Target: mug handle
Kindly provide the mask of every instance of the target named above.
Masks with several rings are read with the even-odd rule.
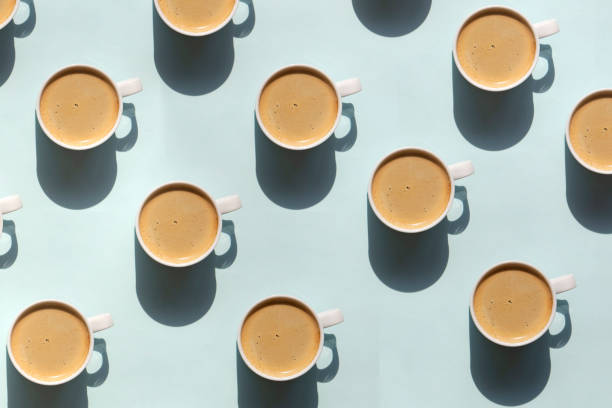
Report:
[[[115,83],[121,97],[125,97],[141,92],[143,88],[141,80],[138,78],[133,78],[125,80]]]
[[[550,279],[550,284],[554,292],[557,294],[576,288],[576,282],[573,274],[569,274],[562,276],[556,278]]]
[[[333,309],[331,310],[325,311],[317,314],[317,317],[323,328],[327,328],[338,324],[343,322],[344,320],[343,314],[340,309]]]
[[[229,213],[237,210],[241,208],[242,204],[239,195],[231,195],[229,196],[223,197],[219,199],[215,200],[216,205],[218,208],[220,213],[223,214]]]
[[[101,314],[87,318],[87,320],[92,329],[93,333],[104,330],[113,326],[114,324],[112,317],[109,313]]]
[[[559,32],[560,30],[558,23],[556,19],[549,19],[533,24],[533,29],[538,39],[544,38],[550,36]]]
[[[3,227],[3,219],[2,215],[8,213],[18,210],[22,208],[22,202],[19,195],[12,195],[0,199],[0,234],[2,233]]]
[[[352,78],[341,81],[335,83],[336,88],[341,97],[348,96],[360,92],[362,88],[361,82],[359,78]]]
[[[457,163],[448,166],[449,172],[453,180],[461,179],[471,175],[475,172],[475,170],[471,161],[465,161]]]

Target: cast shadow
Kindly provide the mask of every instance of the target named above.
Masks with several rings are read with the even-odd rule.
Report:
[[[119,138],[115,135],[98,147],[89,150],[77,151],[66,149],[58,145],[48,138],[40,126],[35,115],[36,163],[37,175],[40,186],[46,195],[54,202],[63,207],[71,209],[85,209],[99,203],[109,194],[113,187],[117,176],[117,170],[116,151],[128,151],[135,144],[138,137],[138,129],[134,105],[130,103],[124,103],[124,115],[131,120],[131,130],[126,136]]]
[[[313,408],[318,406],[318,399],[317,382],[330,382],[337,374],[339,367],[339,358],[336,345],[336,337],[331,334],[324,334],[324,345],[332,350],[332,361],[325,369],[319,369],[316,365],[304,375],[296,379],[284,382],[276,382],[265,379],[252,372],[245,364],[236,345],[237,384],[238,392],[238,407],[243,408]]]
[[[93,387],[101,385],[108,375],[109,364],[106,349],[106,342],[102,339],[94,339],[94,350],[102,354],[102,367],[93,374],[84,371],[74,379],[64,384],[56,386],[44,386],[33,383],[23,377],[15,368],[6,352],[7,394],[7,408],[37,408],[41,407],[52,408],[88,408],[87,386]]]
[[[371,31],[382,36],[391,37],[401,36],[411,32],[420,26],[426,18],[431,8],[431,0],[352,0],[352,5],[357,17],[363,25]]]
[[[14,38],[23,38],[29,35],[33,30],[36,23],[36,13],[33,0],[20,0],[29,7],[29,13],[28,17],[23,23],[17,24],[12,21],[0,31],[0,87],[4,84],[12,72],[15,61],[15,53]]]
[[[302,209],[310,207],[322,201],[332,189],[336,175],[336,166],[335,153],[349,150],[356,143],[357,133],[357,127],[354,111],[354,106],[350,103],[342,103],[342,114],[350,119],[350,129],[346,135],[340,138],[334,134],[327,141],[316,147],[308,150],[296,151],[283,148],[270,141],[260,128],[254,114],[254,128],[256,163],[256,174],[259,185],[263,192],[271,201],[280,206],[289,209]]]
[[[564,300],[557,300],[557,311],[565,317],[565,328],[559,333],[553,336],[548,332],[535,342],[525,346],[515,348],[499,346],[488,340],[479,332],[470,316],[469,321],[470,356],[470,370],[474,382],[479,391],[488,399],[497,404],[508,406],[517,406],[531,401],[541,393],[547,384],[551,372],[550,348],[559,348],[567,343],[571,335],[571,325],[568,302]]]
[[[366,199],[368,232],[368,251],[370,266],[380,281],[392,289],[402,292],[416,292],[427,288],[435,283],[442,275],[447,265],[449,256],[448,239],[448,234],[457,234],[463,232],[468,225],[470,216],[466,189],[462,186],[455,186],[455,197],[463,203],[463,212],[457,220],[449,221],[446,217],[436,226],[426,231],[418,233],[404,233],[391,229],[380,221]]]
[[[242,0],[249,8],[248,18],[240,24],[234,24],[232,20],[223,28],[215,33],[201,37],[192,37],[178,33],[166,25],[153,4],[153,22],[154,62],[159,75],[166,84],[175,91],[185,95],[202,95],[212,92],[221,86],[229,76],[232,70],[234,62],[234,50],[233,39],[244,37],[252,31],[255,23],[255,14],[252,0]]]
[[[8,268],[13,265],[17,257],[18,253],[18,243],[16,235],[15,224],[12,220],[2,220],[3,224],[3,229],[2,233],[6,234],[10,237],[11,241],[11,245],[8,251],[0,255],[0,269],[4,269]]]
[[[491,92],[482,90],[472,85],[466,81],[457,68],[452,57],[453,109],[455,122],[459,131],[465,139],[473,145],[484,150],[497,151],[509,148],[520,142],[527,135],[533,120],[534,113],[533,92],[539,93],[547,91],[554,81],[555,71],[552,56],[552,48],[548,45],[541,45],[540,56],[547,61],[548,68],[546,73],[543,77],[536,80],[531,76],[519,86],[510,90],[501,92]]]
[[[215,270],[228,268],[234,261],[237,255],[237,243],[234,230],[234,225],[232,221],[222,220],[222,231],[230,236],[230,247],[224,254],[218,255],[213,251],[210,255],[200,262],[189,267],[179,268],[168,267],[158,263],[147,255],[141,247],[135,233],[134,238],[136,284],[136,293],[140,304],[144,311],[154,320],[164,325],[177,327],[190,324],[198,320],[205,315],[212,305],[216,292],[216,285]]]
[[[586,169],[574,158],[569,149],[566,140],[565,149],[565,167],[566,189],[566,198],[569,209],[576,220],[584,227],[596,233],[608,234],[612,233],[612,176],[596,173]]]

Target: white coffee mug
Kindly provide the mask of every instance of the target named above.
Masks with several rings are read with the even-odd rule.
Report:
[[[472,292],[470,304],[470,312],[472,320],[482,335],[489,340],[499,345],[509,347],[520,347],[531,343],[539,339],[549,328],[555,316],[557,306],[556,295],[575,288],[576,284],[574,276],[570,274],[551,279],[550,280],[538,269],[526,263],[517,261],[507,261],[498,264],[487,270],[477,281]],[[500,270],[513,267],[528,270],[538,274],[541,279],[547,283],[552,297],[552,305],[550,313],[550,317],[545,327],[538,333],[532,337],[524,341],[516,343],[504,342],[488,334],[481,326],[476,317],[474,310],[474,298],[478,287],[484,278],[490,274]]]
[[[291,380],[302,376],[312,368],[318,359],[323,349],[324,335],[323,329],[336,325],[343,322],[344,318],[340,309],[334,309],[319,313],[315,313],[313,309],[301,300],[291,296],[281,295],[274,295],[261,300],[248,310],[241,322],[238,332],[237,343],[240,355],[245,363],[253,372],[262,377],[269,380],[282,382]],[[307,366],[297,373],[293,375],[285,377],[277,377],[266,374],[259,370],[250,363],[243,350],[241,339],[241,334],[245,321],[252,311],[256,309],[263,304],[275,301],[288,301],[298,304],[306,310],[317,320],[319,328],[319,343],[317,352],[312,361]]]
[[[577,162],[587,169],[593,172],[606,175],[612,174],[612,170],[605,170],[594,167],[584,161],[577,153],[574,148],[570,139],[570,126],[572,118],[580,106],[587,101],[593,98],[601,97],[605,96],[612,97],[612,89],[603,88],[603,89],[596,90],[588,94],[579,101],[572,110],[567,122],[566,129],[566,141],[568,148]]]
[[[220,30],[228,24],[232,19],[237,9],[240,0],[234,0],[234,5],[232,10],[228,17],[222,22],[218,25],[214,27],[209,30],[202,32],[198,32],[188,31],[180,28],[175,25],[170,21],[169,21],[165,15],[162,11],[159,5],[159,0],[154,0],[155,7],[158,14],[165,24],[173,30],[181,34],[193,37],[199,37],[209,35],[216,32]]]
[[[76,150],[85,150],[94,148],[106,142],[115,132],[121,120],[123,109],[122,98],[135,94],[143,90],[142,84],[139,78],[134,78],[118,82],[113,82],[107,74],[97,68],[91,66],[79,64],[67,66],[59,70],[50,76],[45,82],[42,87],[37,100],[36,111],[37,118],[41,128],[50,139],[57,144],[67,149]],[[42,119],[40,111],[41,98],[44,90],[51,81],[63,73],[70,70],[77,70],[80,69],[91,70],[114,86],[119,106],[115,123],[112,129],[101,139],[89,145],[79,146],[71,145],[63,142],[55,137],[47,128]]]
[[[359,78],[354,78],[348,79],[334,83],[326,74],[317,68],[308,65],[298,64],[284,67],[275,72],[265,80],[258,94],[255,108],[256,116],[259,126],[262,131],[271,141],[280,146],[292,150],[304,150],[316,147],[326,141],[335,131],[339,123],[342,113],[342,98],[356,93],[361,91],[362,87]],[[259,106],[263,90],[268,83],[281,72],[293,70],[294,69],[304,69],[314,71],[334,87],[338,103],[337,116],[333,126],[326,135],[310,144],[297,146],[287,144],[280,141],[269,133],[265,127],[260,116]]]
[[[431,152],[417,147],[404,147],[394,151],[382,158],[376,166],[370,178],[368,190],[368,198],[370,206],[380,221],[389,227],[397,231],[405,233],[418,233],[432,228],[442,221],[449,211],[453,203],[455,188],[455,181],[474,174],[474,168],[471,161],[465,161],[456,163],[448,166],[438,157]],[[379,169],[386,161],[395,156],[408,153],[414,153],[426,156],[435,161],[446,171],[451,188],[448,203],[443,213],[433,222],[421,228],[413,229],[402,228],[391,223],[385,219],[375,206],[372,190],[374,177]]]
[[[20,374],[27,379],[35,383],[42,385],[51,386],[63,384],[75,378],[84,370],[88,363],[93,352],[94,340],[93,333],[104,330],[113,326],[113,321],[111,315],[107,313],[102,314],[87,318],[75,307],[65,302],[53,299],[49,299],[36,302],[22,310],[17,316],[10,327],[7,345],[8,354],[13,365]],[[29,375],[19,366],[14,357],[11,342],[12,334],[16,324],[23,315],[33,309],[46,305],[50,306],[57,305],[73,312],[77,316],[86,324],[89,332],[89,350],[86,358],[84,362],[78,370],[68,377],[57,381],[46,381],[38,379]]]
[[[487,6],[476,11],[466,18],[459,28],[455,37],[453,49],[453,55],[455,64],[458,70],[468,82],[477,87],[487,91],[498,92],[511,89],[523,83],[532,73],[538,60],[540,47],[540,39],[547,37],[559,32],[559,25],[555,19],[546,20],[537,23],[531,24],[527,18],[517,11],[511,8],[503,6]],[[460,64],[457,51],[457,43],[459,36],[465,25],[478,15],[491,11],[496,11],[496,10],[505,12],[509,14],[514,15],[527,24],[531,29],[536,46],[534,57],[531,67],[525,75],[515,82],[506,86],[497,88],[491,87],[481,84],[469,77]]]
[[[3,214],[5,214],[18,210],[22,208],[22,203],[19,195],[12,195],[0,199],[0,234],[2,233],[3,227]]]
[[[0,30],[1,30],[5,27],[11,22],[15,15],[19,7],[20,1],[21,0],[16,0],[14,7],[12,11],[9,15],[6,20],[2,21],[0,21]]]
[[[192,183],[181,181],[176,181],[161,185],[148,194],[139,209],[136,220],[135,225],[136,234],[139,242],[144,251],[153,259],[157,262],[164,265],[172,267],[185,267],[193,265],[199,262],[208,256],[213,250],[217,244],[222,231],[222,215],[235,211],[241,208],[242,204],[238,195],[232,195],[215,199],[202,188]],[[140,233],[139,222],[140,216],[145,205],[151,197],[160,191],[172,187],[180,187],[185,186],[198,192],[208,199],[214,206],[217,213],[218,225],[215,240],[207,251],[194,260],[183,263],[177,263],[169,262],[160,258],[156,255],[146,246]]]

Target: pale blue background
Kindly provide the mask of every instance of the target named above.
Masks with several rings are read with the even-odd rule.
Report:
[[[250,17],[239,27],[229,27],[212,37],[195,40],[172,34],[159,20],[150,1],[27,0],[35,5],[35,26],[8,27],[0,33],[0,196],[19,192],[25,208],[6,217],[0,249],[0,332],[5,334],[17,311],[35,300],[53,297],[71,302],[87,314],[112,312],[116,326],[97,335],[96,352],[86,374],[67,385],[50,390],[27,383],[8,363],[0,372],[0,402],[12,408],[36,406],[113,407],[354,407],[531,405],[536,406],[610,406],[610,352],[612,177],[595,177],[579,168],[564,146],[564,130],[571,107],[591,89],[610,86],[612,8],[608,0],[505,1],[534,21],[558,17],[562,32],[545,40],[534,80],[505,95],[486,95],[468,86],[452,67],[451,44],[459,24],[472,10],[491,3],[479,0],[307,0],[253,0]],[[149,261],[135,242],[133,224],[139,204],[151,188],[175,178],[196,182],[216,196],[240,193],[245,208],[225,217],[224,230],[234,235],[234,247],[188,271],[168,271]],[[309,153],[295,154],[277,149],[254,130],[253,105],[261,82],[278,67],[299,61],[319,66],[336,80],[359,75],[364,91],[347,99],[338,138]],[[476,278],[488,267],[507,258],[531,262],[551,277],[574,272],[579,288],[564,295],[551,335],[523,350],[504,350],[486,343],[468,322],[468,300]],[[381,226],[367,211],[366,188],[373,166],[385,153],[408,144],[430,149],[448,162],[473,159],[477,174],[459,182],[458,196],[449,221],[420,236],[400,236]],[[318,310],[341,307],[346,322],[329,330],[319,369],[290,384],[273,384],[257,379],[236,357],[235,338],[242,315],[258,299],[276,293],[298,295]],[[145,91],[125,100],[128,117],[123,119],[117,136],[93,152],[77,154],[56,148],[37,130],[33,108],[42,83],[55,70],[70,63],[90,63],[117,80],[139,75]],[[245,20],[249,8],[241,3],[235,22]],[[230,238],[224,235],[217,253],[228,249]],[[16,19],[23,22],[28,12],[23,8]]]

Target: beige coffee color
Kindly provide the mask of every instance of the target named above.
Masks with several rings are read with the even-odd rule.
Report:
[[[598,94],[582,103],[575,111],[570,121],[569,132],[569,139],[574,151],[583,161],[591,166],[604,171],[612,171],[612,93],[606,93]]]
[[[477,320],[484,331],[494,338],[507,343],[519,343],[531,339],[542,331],[548,324],[553,308],[553,295],[546,281],[534,271],[523,267],[513,266],[508,266],[492,272],[482,279],[475,291],[473,309]]]
[[[494,88],[500,88],[514,84],[529,72],[534,62],[536,50],[536,41],[530,25],[519,16],[507,10],[491,9],[472,17],[463,27],[460,32],[456,43],[458,61],[466,74],[477,83]]]
[[[185,263],[195,260],[208,251],[215,242],[218,230],[219,220],[216,209],[211,200],[200,192],[185,184],[175,184],[157,191],[146,201],[139,216],[138,227],[145,246],[155,255],[165,261],[178,264]]]
[[[11,348],[15,362],[26,374],[39,380],[48,382],[59,381],[71,376],[78,371],[85,362],[89,353],[90,341],[90,335],[86,323],[75,312],[57,304],[49,303],[34,308],[24,313],[15,324],[10,338]]]
[[[158,4],[161,11],[170,23],[182,30],[195,33],[200,33],[209,31],[217,27],[227,20],[231,14],[236,4],[236,0],[158,0]]]
[[[17,0],[0,0],[0,24],[4,23],[9,17],[13,12],[15,8]]]
[[[419,152],[401,152],[386,160],[375,172],[372,182],[372,199],[379,214],[392,225],[405,229],[419,229],[435,222],[446,210],[450,199],[451,189],[451,184],[449,176],[442,164],[434,158]]]
[[[57,74],[43,89],[40,101],[40,115],[46,129],[58,140],[66,144],[77,147],[87,146],[95,143],[107,136],[113,129],[117,121],[119,113],[119,100],[114,85],[95,71],[80,67],[64,70]]]
[[[261,121],[266,131],[274,138],[285,144],[298,147],[312,144],[328,135],[333,128],[338,116],[338,97],[334,85],[314,70],[299,68],[289,68],[278,73],[265,84],[261,94],[258,106]]]
[[[318,321],[308,310],[290,299],[281,298],[273,300],[257,307],[255,310],[251,311],[245,320],[241,332],[240,339],[244,354],[250,364],[263,373],[277,378],[288,377],[298,373],[310,365],[317,355],[320,342],[320,331]]]

